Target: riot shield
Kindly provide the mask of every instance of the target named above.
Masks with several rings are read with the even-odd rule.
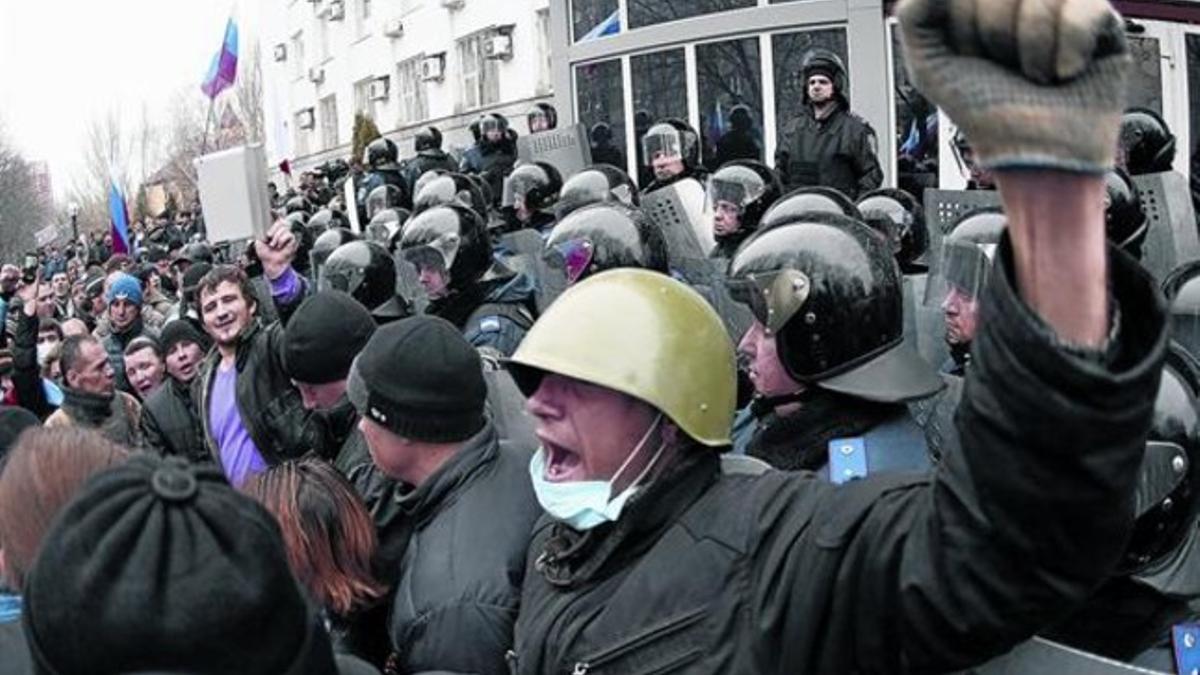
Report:
[[[517,142],[518,159],[525,164],[537,161],[549,163],[559,171],[564,181],[592,164],[591,154],[587,131],[582,123],[518,137]]]
[[[1190,189],[1185,178],[1177,172],[1138,175],[1132,178],[1139,191],[1143,210],[1148,220],[1148,229],[1143,248],[1142,265],[1160,281],[1179,264],[1200,258],[1200,243]]]
[[[1168,675],[1164,673],[1123,663],[1078,650],[1040,638],[1036,637],[1019,645],[1010,652],[973,669],[964,672],[973,675]]]
[[[944,190],[931,188],[924,191],[923,203],[929,240],[928,251],[932,252],[930,262],[936,267],[936,252],[940,251],[942,239],[963,215],[981,208],[1001,206],[999,192],[987,190]]]
[[[539,313],[543,312],[551,303],[567,287],[567,279],[561,266],[550,265],[545,255],[545,243],[540,233],[531,229],[523,229],[501,235],[496,242],[495,253],[498,259],[510,269],[527,274],[535,280],[537,285],[536,296]]]
[[[705,210],[705,188],[696,180],[687,178],[655,190],[643,196],[641,204],[643,212],[660,229],[667,244],[670,261],[673,269],[693,264],[689,261],[705,260],[715,245],[712,228],[711,214]]]

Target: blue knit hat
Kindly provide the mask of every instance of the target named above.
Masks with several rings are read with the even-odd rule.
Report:
[[[118,298],[127,300],[140,307],[143,301],[141,284],[137,279],[131,275],[122,273],[116,277],[110,286],[105,300],[110,304]]]

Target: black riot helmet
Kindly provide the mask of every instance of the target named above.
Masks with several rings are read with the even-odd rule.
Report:
[[[657,123],[650,127],[642,138],[643,161],[649,167],[656,155],[664,155],[668,157],[680,157],[686,170],[694,168],[699,165],[699,141],[696,132],[685,122],[677,118],[668,118]]]
[[[1135,524],[1118,569],[1119,574],[1141,572],[1176,551],[1196,526],[1196,518],[1200,503],[1200,418],[1196,391],[1200,384],[1195,362],[1178,345],[1171,343],[1154,405],[1153,420],[1142,461],[1135,498]]]
[[[714,227],[714,236],[718,241],[743,239],[758,228],[762,217],[782,193],[782,187],[775,173],[763,163],[755,160],[740,159],[725,163],[715,172],[709,176],[707,182],[706,201],[709,211],[716,214],[718,209],[735,209],[739,218],[738,230],[718,234]]]
[[[515,210],[519,201],[529,213],[538,212],[552,213],[563,185],[561,174],[553,165],[546,162],[534,162],[517,166],[504,180],[501,207]]]
[[[548,264],[563,271],[568,284],[573,284],[592,275],[615,268],[639,268],[669,274],[667,246],[660,230],[646,218],[640,210],[616,204],[597,203],[577,209],[563,218],[551,231],[546,242],[545,256]]]
[[[610,164],[596,164],[575,174],[563,184],[556,209],[556,215],[560,220],[576,210],[592,204],[613,203],[636,208],[640,201],[637,187],[626,172]]]
[[[1105,220],[1107,237],[1110,242],[1140,260],[1142,253],[1142,246],[1148,232],[1149,221],[1142,207],[1139,190],[1127,173],[1119,168],[1114,168],[1106,173]]]
[[[193,242],[184,246],[179,258],[193,264],[200,263],[214,264],[215,259],[213,251],[210,245],[205,242]]]
[[[595,146],[603,146],[613,141],[613,135],[611,125],[605,122],[598,122],[592,126],[589,132],[589,136],[591,143]]]
[[[476,283],[488,270],[492,262],[491,247],[485,223],[476,212],[469,208],[457,205],[442,205],[427,209],[412,217],[403,227],[400,242],[400,250],[404,257],[418,269],[433,268],[446,275],[450,290],[460,291]]]
[[[1171,338],[1196,360],[1200,362],[1200,260],[1185,262],[1172,270],[1166,277],[1162,283],[1163,292],[1170,304]]]
[[[421,129],[417,132],[414,138],[414,150],[418,153],[425,151],[438,150],[441,148],[443,139],[440,131],[437,127],[429,126]]]
[[[796,189],[782,196],[768,209],[761,219],[760,228],[765,229],[781,222],[793,220],[800,216],[812,213],[834,213],[860,221],[862,217],[854,203],[842,192],[830,187],[812,186]]]
[[[367,196],[365,208],[368,220],[372,218],[382,210],[401,207],[403,200],[403,191],[395,185],[389,184],[376,186]]]
[[[330,228],[343,226],[343,218],[340,213],[328,208],[322,208],[315,213],[308,221],[308,228],[314,239],[318,237]]]
[[[904,190],[889,188],[881,188],[867,193],[860,198],[856,205],[866,223],[878,230],[886,232],[892,242],[896,257],[904,274],[925,272],[928,244],[928,234],[920,201]]]
[[[399,155],[397,146],[392,140],[381,137],[370,142],[367,147],[366,152],[366,164],[372,169],[378,169],[387,166],[396,164]]]
[[[314,238],[308,228],[309,215],[305,212],[296,212],[287,216],[284,220],[294,235],[297,245],[295,256],[293,263],[300,274],[307,274],[310,270],[310,253],[314,243]]]
[[[319,290],[339,290],[349,294],[370,311],[394,297],[397,277],[394,260],[384,247],[373,241],[352,241],[337,248],[326,260],[322,268],[318,286]]]
[[[975,209],[963,215],[943,239],[937,271],[927,283],[926,302],[940,307],[952,291],[969,300],[978,299],[987,285],[995,253],[1007,225],[1007,220],[1000,207],[992,206]]]
[[[419,189],[415,198],[413,211],[417,214],[434,207],[452,205],[470,208],[486,223],[488,216],[488,202],[476,182],[466,175],[455,173],[447,173],[431,179]]]
[[[395,250],[403,223],[409,218],[410,214],[407,210],[400,208],[386,208],[375,214],[363,232],[366,240],[379,244],[391,253]]]
[[[800,69],[802,97],[804,104],[808,103],[807,82],[812,75],[822,74],[830,78],[833,84],[835,95],[844,99],[848,86],[846,78],[846,70],[842,60],[837,54],[827,49],[817,48],[809,51],[804,55]]]
[[[552,130],[556,128],[558,119],[556,110],[552,105],[542,102],[535,105],[527,114],[527,123],[530,133],[535,133],[543,131]]]
[[[1124,158],[1124,165],[1129,174],[1135,176],[1170,171],[1174,160],[1176,149],[1176,140],[1162,116],[1154,110],[1146,108],[1134,108],[1125,112],[1121,121],[1119,140],[1120,157]]]
[[[504,115],[497,113],[488,113],[479,117],[478,121],[479,135],[479,140],[486,143],[489,142],[487,138],[488,132],[498,130],[504,135],[507,135],[509,124],[507,119]]]
[[[414,204],[417,197],[421,192],[425,185],[440,176],[446,175],[449,172],[443,169],[431,169],[421,174],[416,180],[413,185],[413,194]]]
[[[476,173],[460,174],[469,182],[473,184],[483,198],[485,205],[492,204],[495,196],[493,193],[492,188],[488,180],[481,175]],[[481,214],[486,223],[489,217],[485,214]]]
[[[935,371],[903,339],[903,302],[900,275],[888,242],[864,223],[838,214],[814,213],[758,231],[744,242],[730,263],[728,283],[732,297],[750,308],[756,320],[775,338],[779,361],[796,382],[871,401],[894,403],[922,399],[938,391],[943,384]]]
[[[285,214],[289,216],[298,213],[302,213],[307,214],[311,213],[312,208],[310,203],[306,197],[302,195],[297,195],[288,199],[285,203]]]
[[[319,277],[322,267],[332,252],[347,242],[355,241],[360,238],[348,228],[335,227],[326,231],[317,237],[312,246],[310,253],[310,275],[319,282]]]

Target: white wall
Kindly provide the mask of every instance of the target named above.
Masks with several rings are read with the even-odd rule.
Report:
[[[304,0],[266,0],[263,27],[264,78],[268,158],[273,166],[287,157],[298,171],[332,158],[348,156],[354,115],[354,83],[369,77],[391,76],[389,99],[377,104],[376,124],[384,134],[400,143],[402,157],[413,154],[408,140],[413,130],[431,122],[443,130],[447,146],[468,146],[471,140],[466,125],[484,111],[498,111],[507,115],[518,133],[526,133],[524,113],[537,100],[549,100],[548,91],[538,91],[541,60],[536,12],[547,7],[548,0],[466,0],[461,10],[443,8],[441,0],[372,0],[364,37],[357,34],[355,17],[361,0],[345,0],[346,19],[326,23],[329,31],[329,58],[321,59],[318,41],[318,22],[313,9],[325,5]],[[470,111],[457,111],[459,66],[455,41],[484,28],[513,24],[513,58],[498,62],[500,99],[497,104]],[[445,79],[426,84],[429,121],[401,129],[396,64],[414,55],[446,52]],[[320,100],[333,93],[337,97],[339,147],[322,150]],[[306,107],[314,108],[317,120],[309,138],[309,154],[297,157],[293,142],[293,114]],[[298,30],[304,31],[304,78],[294,78],[290,38]],[[404,36],[395,40],[383,34],[384,24],[397,17],[404,21]],[[307,80],[308,69],[315,66],[325,69],[325,81],[318,85]],[[275,44],[288,44],[288,61],[276,62],[273,55]]]

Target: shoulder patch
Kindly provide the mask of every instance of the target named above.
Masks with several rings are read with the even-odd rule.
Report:
[[[490,315],[481,318],[479,325],[479,329],[481,332],[490,333],[500,332],[501,328],[501,323],[499,315]]]

